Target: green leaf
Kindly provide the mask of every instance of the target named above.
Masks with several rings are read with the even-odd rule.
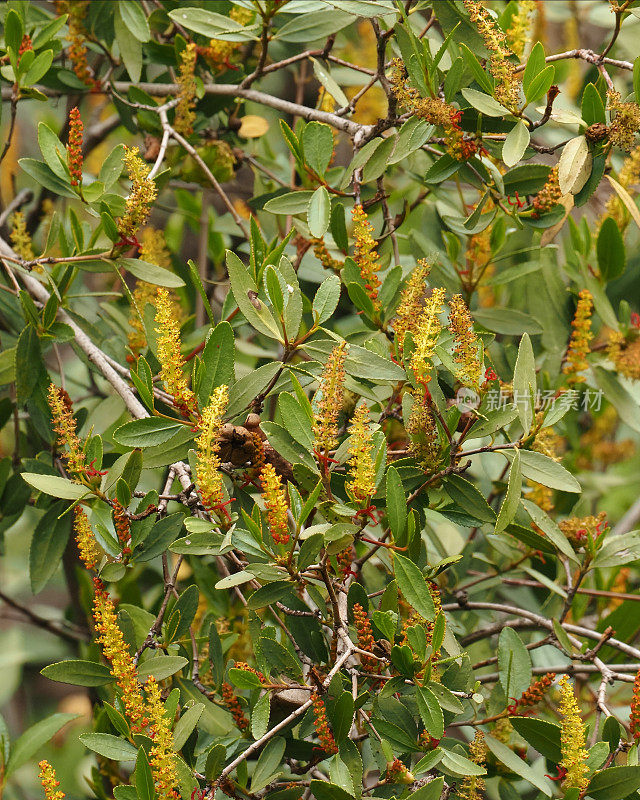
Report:
[[[588,83],[585,88],[583,93],[581,107],[581,116],[587,126],[597,123],[606,124],[606,115],[604,105],[598,91],[593,83]]]
[[[188,660],[181,656],[158,655],[147,659],[138,666],[138,679],[143,682],[150,676],[155,677],[157,681],[164,680],[184,668],[188,665]]]
[[[600,367],[594,367],[593,371],[596,383],[603,393],[605,398],[613,405],[622,421],[635,431],[640,432],[640,405],[630,393],[620,382],[615,374],[607,371]]]
[[[577,493],[582,491],[581,485],[573,475],[559,463],[542,453],[519,449],[522,475],[545,486],[562,491]]]
[[[190,707],[180,718],[176,724],[173,733],[173,747],[174,751],[179,752],[182,748],[200,720],[205,707],[203,703],[199,703]]]
[[[477,309],[472,313],[476,321],[489,330],[500,334],[520,336],[524,333],[533,334],[539,334],[543,332],[543,326],[530,315],[517,309],[499,308]]]
[[[79,740],[89,749],[110,760],[119,761],[135,761],[137,757],[137,749],[127,741],[119,737],[110,734],[102,733],[86,733],[79,736]]]
[[[117,267],[125,270],[133,275],[137,278],[151,284],[169,288],[179,288],[185,285],[183,280],[177,275],[164,268],[158,266],[138,259],[128,258],[119,258],[116,262]]]
[[[25,472],[21,474],[22,479],[36,490],[60,499],[71,500],[77,500],[84,497],[90,493],[87,488],[62,477]]]
[[[462,510],[479,520],[483,522],[493,523],[496,519],[496,513],[487,502],[483,494],[469,481],[458,475],[452,475],[447,477],[443,481],[443,485],[448,494],[457,506]]]
[[[282,194],[267,201],[264,206],[264,210],[274,214],[282,214],[293,215],[305,213],[307,212],[313,192],[308,190],[301,190]]]
[[[141,448],[149,447],[165,443],[181,429],[185,427],[182,423],[159,417],[149,417],[128,422],[117,428],[113,435],[114,441],[126,447]]]
[[[482,89],[488,94],[492,94],[494,90],[493,80],[482,67],[476,56],[462,40],[460,43],[460,51],[465,64],[471,71],[475,80]]]
[[[336,275],[331,275],[319,286],[314,297],[312,308],[313,319],[319,324],[326,322],[333,314],[340,298],[341,290],[341,283],[340,278]]]
[[[311,235],[316,238],[322,238],[329,227],[330,217],[331,201],[327,189],[323,186],[319,186],[317,190],[313,193],[307,212],[307,221]]]
[[[69,504],[62,502],[55,502],[45,513],[35,527],[29,550],[29,573],[32,592],[37,595],[48,582],[60,565],[71,531],[71,517],[65,514]]]
[[[619,226],[612,217],[607,217],[601,225],[597,240],[597,251],[598,265],[602,278],[607,282],[616,278],[624,273],[626,262],[626,254],[624,242]]]
[[[155,523],[149,535],[142,544],[142,548],[141,552],[136,551],[135,556],[135,561],[141,563],[149,561],[163,554],[170,546],[180,533],[183,526],[184,517],[179,511],[166,517],[162,518]]]
[[[38,54],[31,65],[21,82],[24,87],[32,86],[43,78],[51,66],[53,59],[53,50],[49,49]]]
[[[520,119],[507,135],[504,142],[502,152],[502,159],[507,166],[511,167],[518,163],[524,154],[530,140],[530,134],[526,125]]]
[[[277,30],[273,38],[280,41],[298,43],[308,43],[315,42],[337,32],[354,21],[354,16],[336,10],[329,13],[325,10],[309,13],[296,15]]]
[[[280,341],[282,337],[278,326],[269,309],[258,297],[258,290],[248,269],[233,251],[227,250],[226,264],[235,301],[246,319],[255,329],[271,338],[275,338]]]
[[[64,726],[70,721],[77,718],[77,714],[63,713],[56,713],[30,726],[13,744],[10,757],[7,763],[5,777],[9,777],[13,772],[27,762]]]
[[[77,193],[71,188],[70,179],[65,180],[51,170],[49,166],[43,162],[30,158],[23,158],[18,160],[18,162],[22,169],[41,186],[51,191],[56,195],[77,199]]]
[[[261,427],[264,433],[266,434],[270,444],[288,461],[293,464],[303,464],[315,473],[318,469],[307,445],[308,444],[300,444],[291,434],[288,430],[279,424],[267,421],[262,423]]]
[[[548,782],[530,767],[526,762],[521,759],[507,746],[492,736],[486,735],[485,740],[488,747],[495,757],[510,770],[538,789],[545,795],[551,798],[552,794]]]
[[[553,83],[555,78],[555,69],[553,65],[549,65],[544,69],[534,78],[532,80],[527,93],[527,103],[532,102],[546,94]]]
[[[400,539],[404,532],[407,520],[407,502],[402,482],[396,467],[390,466],[387,471],[386,480],[386,506],[387,516],[394,539]]]
[[[41,670],[41,674],[50,680],[62,683],[81,686],[101,686],[112,682],[113,678],[109,669],[104,665],[96,662],[83,660],[68,660],[51,664]]]
[[[270,712],[270,694],[267,690],[256,702],[251,715],[251,727],[252,735],[255,740],[261,739],[267,731],[269,722]]]
[[[121,174],[123,167],[124,145],[118,143],[111,151],[102,164],[98,175],[98,179],[104,186],[106,191],[117,181]]]
[[[255,26],[244,26],[227,16],[204,9],[193,7],[180,7],[169,12],[168,16],[174,21],[187,28],[210,38],[220,38],[224,41],[231,41],[242,42],[257,38]]]
[[[132,81],[136,83],[140,80],[142,69],[142,47],[141,43],[128,26],[127,20],[122,17],[122,6],[129,4],[130,0],[126,0],[126,3],[119,2],[117,12],[113,18],[115,36],[123,63]]]
[[[497,534],[503,531],[514,519],[521,498],[522,484],[522,476],[519,450],[515,450],[514,455],[509,474],[507,490],[495,526],[495,533]]]
[[[64,181],[68,181],[68,171],[64,166],[67,162],[67,154],[64,146],[58,137],[46,123],[40,122],[38,126],[38,142],[43,158],[50,169]]]
[[[138,751],[136,759],[135,772],[135,783],[137,796],[138,800],[153,800],[156,796],[153,776],[145,750],[141,747]]]
[[[560,736],[561,730],[560,725],[535,717],[514,716],[509,719],[515,731],[538,752],[553,763],[559,763],[562,757],[561,750]]]
[[[433,693],[429,688],[425,687],[416,686],[416,697],[420,716],[429,735],[438,740],[444,735],[444,722],[442,710],[437,699]]]
[[[518,698],[530,686],[532,679],[532,672],[531,659],[527,650],[515,630],[509,627],[504,627],[500,634],[498,642],[498,662],[500,681],[507,698]]]
[[[285,739],[280,737],[275,737],[268,742],[260,754],[253,773],[251,781],[251,793],[254,794],[265,788],[278,773],[283,769],[282,760],[286,746]]]
[[[307,123],[303,131],[301,139],[305,161],[319,176],[323,176],[331,160],[333,153],[334,145],[332,129],[329,125],[315,121]]]
[[[366,183],[377,180],[384,172],[394,152],[397,139],[396,135],[384,138],[381,144],[375,150],[364,166],[362,176],[362,181]]]
[[[493,117],[502,117],[510,113],[506,108],[492,97],[482,92],[468,88],[463,88],[461,92],[464,98],[476,109],[486,116]]]
[[[315,800],[353,800],[353,796],[341,787],[335,784],[325,780],[320,780],[312,779],[310,783],[310,791]]]
[[[480,776],[486,774],[486,770],[481,766],[476,764],[468,758],[455,751],[451,751],[443,748],[441,761],[443,768],[456,775],[465,776]]]
[[[444,783],[444,776],[434,778],[427,783],[416,790],[411,792],[411,796],[412,800],[439,800],[442,794]]]
[[[640,766],[621,766],[610,767],[595,774],[592,778],[587,790],[587,795],[595,800],[622,800],[631,796],[640,788]]]
[[[529,335],[525,333],[520,342],[513,377],[514,402],[525,434],[529,432],[533,420],[534,406],[536,395],[536,379],[535,360]]]
[[[573,560],[577,560],[576,555],[571,545],[564,534],[555,522],[543,511],[535,504],[528,500],[523,499],[522,504],[536,526],[540,528],[549,541],[551,541],[558,550]]]
[[[150,30],[146,17],[142,8],[136,0],[121,0],[118,4],[118,11],[123,22],[138,41],[142,43],[147,42],[150,38]]]
[[[311,58],[314,74],[318,80],[327,91],[334,99],[338,105],[343,107],[349,105],[349,100],[341,88],[331,75],[327,66],[314,58]]]
[[[394,555],[395,577],[399,588],[409,605],[427,621],[432,621],[436,615],[432,598],[423,575],[417,566],[411,561],[396,551]]]
[[[306,412],[297,399],[290,394],[285,392],[279,395],[278,400],[278,410],[283,420],[284,426],[295,440],[311,453],[313,446],[313,435],[312,424]]]
[[[221,321],[208,335],[202,355],[202,368],[198,393],[200,404],[205,406],[214,388],[223,385],[229,386],[233,383],[234,375],[234,335],[230,324],[226,321]]]
[[[523,90],[528,103],[530,102],[529,91],[532,81],[545,67],[545,54],[543,45],[539,42],[536,42],[531,49],[526,64],[523,74],[522,80]]]
[[[299,660],[293,656],[289,650],[274,640],[263,636],[260,640],[260,647],[268,663],[276,673],[283,673],[295,679],[301,678],[302,674],[302,669]]]

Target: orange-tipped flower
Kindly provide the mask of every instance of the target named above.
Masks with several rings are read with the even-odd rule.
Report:
[[[150,167],[138,156],[139,151],[137,147],[131,148],[125,147],[124,163],[128,173],[131,184],[130,192],[126,200],[124,215],[117,222],[118,230],[123,240],[128,241],[132,240],[141,226],[147,221],[151,206],[156,199],[157,193],[155,182],[149,178]]]
[[[421,259],[410,275],[402,292],[393,323],[396,344],[399,354],[403,352],[405,335],[408,331],[413,332],[422,311],[424,299],[426,292],[426,280],[432,267],[426,259]]]
[[[262,469],[260,476],[262,487],[262,497],[266,507],[270,533],[274,541],[280,544],[288,544],[290,537],[287,520],[287,513],[288,507],[286,493],[280,477],[276,472],[272,464],[266,463]]]
[[[64,390],[60,389],[52,383],[49,387],[48,394],[48,403],[51,411],[53,427],[58,436],[58,446],[66,448],[67,466],[70,472],[77,474],[84,474],[86,467],[82,444],[77,434],[76,422],[72,414],[71,405],[68,395]]]
[[[39,762],[40,771],[39,776],[45,795],[46,800],[63,800],[66,794],[58,789],[59,784],[55,770],[48,761],[43,760]]]
[[[239,701],[233,690],[232,686],[227,682],[222,682],[221,691],[223,701],[232,715],[235,723],[239,730],[243,732],[249,728],[249,722]],[[235,668],[238,668],[237,663]]]
[[[185,362],[181,352],[181,342],[178,310],[167,289],[160,287],[157,291],[156,309],[157,354],[161,367],[161,375],[168,391],[173,397],[176,408],[186,417],[197,415],[197,401],[195,395],[188,385],[184,372]]]
[[[178,133],[187,136],[193,133],[193,126],[196,116],[193,110],[196,96],[196,83],[194,75],[197,57],[197,47],[194,42],[189,42],[180,54],[179,74],[177,80],[179,87],[179,101],[175,112],[174,128]]]
[[[113,515],[114,527],[118,537],[118,539],[123,548],[128,547],[130,539],[130,520],[128,514],[119,501],[115,500],[113,503]]]
[[[376,247],[376,242],[373,236],[373,228],[362,206],[354,205],[353,212],[354,229],[353,233],[355,242],[354,260],[359,269],[368,295],[372,301],[375,312],[379,313],[381,309],[378,293],[381,282],[377,274],[381,267]]]
[[[121,692],[126,714],[135,732],[140,732],[148,723],[144,699],[137,677],[135,664],[118,623],[114,604],[99,579],[94,578],[95,589],[93,607],[93,613],[95,628],[99,635],[97,641],[102,645],[104,655],[111,665],[111,671]]]
[[[640,669],[636,674],[633,686],[633,696],[630,707],[630,730],[636,743],[640,741]]]
[[[460,365],[456,377],[464,386],[475,389],[479,389],[482,372],[482,367],[479,356],[479,341],[473,327],[473,322],[468,308],[461,295],[457,293],[450,302],[449,329],[454,337],[455,361]]]
[[[177,791],[178,785],[177,767],[173,745],[173,736],[171,732],[171,721],[165,712],[165,707],[162,701],[159,687],[154,677],[149,677],[145,684],[146,704],[150,736],[153,742],[149,752],[149,762],[153,776],[157,796],[158,800],[178,800],[179,796]]]
[[[79,186],[82,182],[83,156],[82,152],[83,134],[83,125],[78,107],[74,107],[69,114],[69,131],[67,148],[68,164],[70,172],[72,186]]]
[[[320,397],[316,414],[313,421],[314,441],[314,449],[317,455],[326,459],[330,450],[337,446],[338,420],[343,400],[343,388],[345,376],[344,363],[347,344],[343,341],[333,349],[328,359],[322,374],[319,391]]]
[[[535,705],[541,701],[548,690],[554,682],[556,677],[556,673],[551,672],[534,681],[522,694],[517,702],[517,706],[522,707],[527,707]]]
[[[358,646],[363,650],[372,652],[374,647],[375,642],[370,622],[366,613],[362,605],[356,602],[353,607],[353,618],[358,637]],[[360,655],[362,668],[367,672],[374,672],[379,671],[380,662],[375,658]]]
[[[84,565],[88,569],[93,569],[96,565],[101,557],[101,551],[96,541],[91,525],[85,512],[78,505],[74,511],[74,526],[75,536],[80,558]]]
[[[559,186],[558,167],[555,165],[552,169],[543,187],[533,199],[534,217],[538,217],[542,214],[552,209],[560,200],[562,193]]]
[[[346,488],[353,498],[362,503],[368,505],[376,490],[375,483],[375,466],[372,455],[372,435],[369,423],[369,411],[366,403],[361,403],[356,410],[349,431],[351,436],[349,446],[350,479],[347,481]]]
[[[323,701],[317,693],[314,693],[312,700],[313,701],[314,723],[317,735],[321,745],[324,750],[329,756],[339,752],[327,718],[326,709]]]
[[[224,488],[222,478],[219,471],[221,464],[219,454],[219,446],[218,437],[224,413],[228,403],[228,386],[222,385],[215,388],[207,405],[203,411],[199,423],[199,434],[196,440],[197,458],[196,483],[204,506],[210,513],[223,505],[224,498]]]
[[[591,293],[584,288],[580,293],[574,318],[572,324],[573,329],[563,371],[568,377],[568,384],[576,384],[585,381],[585,377],[581,373],[589,367],[586,358],[590,351],[590,342],[593,337],[593,333],[591,329],[591,318],[593,310],[593,301]]]

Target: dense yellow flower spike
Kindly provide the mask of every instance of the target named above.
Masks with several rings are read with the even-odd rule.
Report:
[[[399,353],[402,354],[404,347],[404,335],[409,331],[413,333],[421,313],[426,292],[426,280],[432,267],[426,259],[420,259],[408,279],[405,287],[402,292],[393,323],[396,345]]]
[[[593,302],[591,293],[584,288],[580,293],[574,318],[572,322],[573,330],[563,370],[564,374],[568,376],[568,384],[575,384],[585,382],[585,377],[581,373],[589,367],[586,357],[590,350],[589,344],[594,335],[591,329],[591,318],[593,310]]]
[[[560,704],[560,712],[564,718],[561,725],[561,745],[562,759],[559,766],[566,771],[563,789],[577,788],[583,791],[589,783],[588,776],[589,769],[586,764],[588,753],[586,746],[586,735],[585,726],[580,716],[578,704],[574,693],[573,686],[566,674],[559,680],[561,697]]]
[[[457,293],[450,302],[449,329],[454,337],[455,361],[460,365],[456,377],[463,385],[471,388],[478,389],[482,375],[482,366],[479,356],[479,340],[474,330],[471,315],[468,308],[461,295]]]
[[[610,91],[608,95],[608,108],[616,114],[608,128],[609,142],[628,152],[633,148],[635,139],[640,130],[640,105],[636,102],[622,102],[619,92]]]
[[[372,434],[370,426],[369,409],[364,402],[357,407],[349,430],[350,436],[349,450],[350,478],[346,484],[347,490],[353,498],[365,505],[369,504],[376,490],[375,485],[375,466],[372,456]]]
[[[535,0],[519,0],[517,10],[512,17],[510,25],[506,33],[507,38],[510,49],[521,59],[524,54],[525,48],[529,39],[529,33],[531,17],[538,5]]]
[[[437,426],[433,414],[428,407],[425,399],[419,390],[413,393],[414,398],[407,426],[407,433],[410,438],[409,451],[427,473],[435,471],[439,461],[440,450]]]
[[[168,392],[173,396],[176,408],[186,417],[197,414],[197,401],[194,393],[189,387],[184,372],[185,362],[181,352],[181,344],[178,307],[171,297],[167,289],[160,287],[157,291],[156,310],[157,356],[161,366],[161,375]]]
[[[288,507],[286,493],[280,477],[276,472],[272,464],[267,463],[262,468],[260,478],[262,489],[262,497],[266,507],[269,529],[274,542],[281,544],[288,544],[290,537],[287,521],[287,513]]]
[[[550,210],[560,201],[562,194],[559,186],[558,167],[554,166],[550,172],[546,182],[542,188],[534,198],[532,203],[534,210],[533,216],[537,218],[542,214]]]
[[[483,3],[479,0],[463,0],[464,5],[490,53],[489,70],[495,81],[495,95],[497,100],[510,109],[514,109],[518,106],[519,92],[519,80],[513,63],[509,59],[512,53],[508,46],[505,34],[499,27]]]
[[[609,357],[614,363],[620,375],[633,379],[640,379],[640,338],[635,338],[627,340],[621,332],[614,332],[610,337],[607,349],[607,353]]]
[[[26,261],[33,260],[35,256],[32,245],[32,239],[26,228],[26,222],[23,212],[17,211],[12,214],[12,229],[10,235],[11,242],[14,250],[20,257]]]
[[[165,707],[162,701],[159,687],[154,677],[150,677],[145,683],[146,703],[150,736],[153,743],[149,752],[149,762],[152,772],[158,800],[176,800],[179,796],[176,790],[178,786],[177,770],[173,748],[173,736],[171,732],[171,722],[165,713]]]
[[[94,578],[95,589],[93,607],[93,613],[95,628],[99,635],[97,641],[102,645],[104,655],[111,665],[111,671],[122,694],[122,700],[133,731],[140,732],[148,722],[143,695],[137,679],[135,663],[118,625],[114,603],[98,578]]]
[[[197,48],[194,42],[189,42],[180,54],[180,62],[177,82],[180,88],[179,93],[179,101],[175,111],[174,128],[178,133],[187,136],[193,133],[193,126],[196,116],[194,110],[196,95],[196,83],[194,75],[197,57]]]
[[[128,337],[129,346],[135,357],[146,346],[147,342],[145,330],[141,320],[144,316],[146,304],[150,304],[155,307],[157,298],[157,287],[142,280],[138,280],[132,294],[136,309],[132,308],[129,320],[130,329]],[[171,258],[162,232],[151,227],[147,227],[141,232],[139,253],[140,259],[167,269],[171,269]],[[175,300],[174,294],[169,290],[170,299]],[[182,308],[176,304],[175,308],[180,312]]]
[[[199,424],[199,434],[196,440],[197,459],[196,482],[204,507],[210,512],[223,507],[224,491],[222,477],[219,471],[221,464],[219,454],[218,436],[228,401],[228,388],[225,384],[214,389],[207,405],[204,409]]]
[[[67,467],[70,472],[76,474],[85,473],[86,465],[81,441],[77,434],[76,422],[72,414],[71,403],[66,392],[53,384],[49,385],[48,396],[48,402],[51,412],[53,426],[58,438],[58,446],[66,448]]]
[[[124,242],[132,241],[139,228],[146,223],[150,212],[150,208],[157,196],[157,191],[155,183],[149,176],[150,168],[138,155],[139,151],[138,147],[130,148],[125,146],[124,164],[127,170],[131,185],[130,192],[126,200],[124,216],[117,220],[118,230]]]
[[[378,274],[381,266],[376,247],[376,242],[373,236],[373,229],[364,210],[361,205],[355,205],[353,211],[354,228],[353,233],[355,243],[354,260],[359,269],[368,295],[371,300],[376,313],[380,313],[381,307],[378,297],[378,290],[381,284]]]
[[[324,368],[321,378],[319,391],[320,395],[317,412],[313,421],[314,443],[314,450],[319,459],[325,459],[325,464],[330,450],[334,449],[337,445],[338,418],[342,407],[343,397],[343,388],[345,376],[344,365],[347,344],[343,341],[333,349]]]
[[[432,366],[431,361],[438,338],[442,329],[442,325],[439,316],[442,312],[444,307],[445,289],[437,286],[426,301],[422,312],[417,321],[414,334],[415,349],[411,358],[411,367],[415,374],[417,382],[425,385],[430,379],[428,372]]]
[[[80,558],[84,565],[88,569],[93,569],[96,565],[101,557],[101,551],[96,541],[91,525],[85,512],[79,506],[74,509],[74,528],[75,536]]]
[[[39,776],[42,787],[43,787],[46,800],[63,800],[65,793],[58,789],[59,784],[55,770],[48,761],[44,760],[39,762],[40,771]]]
[[[461,800],[482,800],[485,796],[484,792],[485,782],[481,776],[466,776],[459,792],[459,796]],[[469,745],[471,760],[480,767],[486,765],[487,746],[482,732],[477,730],[474,738]]]

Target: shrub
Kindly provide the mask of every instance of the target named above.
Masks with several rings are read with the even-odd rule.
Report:
[[[39,780],[46,796],[158,800],[220,797],[327,800],[552,797],[612,800],[638,796],[640,711],[637,519],[640,347],[638,225],[640,59],[630,62],[640,18],[637,2],[588,3],[312,0],[175,3],[57,1],[3,3],[2,91],[4,110],[1,321],[2,583],[3,643],[7,726],[0,720],[0,795],[33,797]]]

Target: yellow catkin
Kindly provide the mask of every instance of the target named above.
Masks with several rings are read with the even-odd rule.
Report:
[[[588,775],[589,770],[587,766],[588,752],[586,748],[586,735],[585,726],[580,716],[578,704],[574,693],[573,686],[566,674],[560,680],[560,712],[563,717],[561,728],[561,747],[562,757],[560,765],[566,772],[563,784],[563,789],[577,788],[581,791],[585,790],[589,782]]]
[[[228,388],[225,384],[214,389],[207,405],[203,411],[199,423],[199,433],[196,439],[197,462],[196,477],[196,482],[204,507],[210,512],[221,508],[224,500],[224,487],[220,471],[220,462],[218,437],[223,418],[228,402]]]
[[[51,411],[53,428],[57,435],[58,446],[64,447],[66,451],[67,465],[68,471],[77,475],[84,474],[86,470],[86,463],[81,441],[77,434],[76,422],[73,416],[70,401],[66,392],[53,384],[49,385],[48,396],[48,403]]]
[[[346,484],[347,491],[357,501],[367,506],[370,502],[375,493],[375,466],[372,455],[372,434],[370,426],[369,410],[366,403],[361,403],[357,408],[350,427],[349,457],[350,477]]]
[[[263,466],[260,476],[260,480],[262,487],[262,497],[266,508],[269,528],[273,540],[279,544],[288,544],[290,537],[287,520],[288,505],[285,490],[280,477],[276,472],[272,464],[267,463]]]
[[[122,700],[133,731],[140,732],[148,722],[143,694],[137,678],[135,664],[118,623],[114,604],[99,579],[94,578],[95,589],[93,607],[94,624],[98,635],[97,642],[102,645],[104,655],[111,666],[111,672],[122,694]]]
[[[464,386],[475,389],[479,389],[482,372],[482,366],[479,355],[479,349],[480,343],[478,337],[473,328],[473,321],[468,308],[461,295],[456,294],[450,302],[449,329],[454,338],[454,358],[459,366],[456,377]]]
[[[75,536],[80,558],[84,565],[88,569],[93,569],[100,559],[102,554],[96,540],[90,523],[86,514],[79,506],[74,511],[74,528]]]
[[[136,357],[147,344],[146,334],[141,318],[144,319],[145,309],[147,303],[155,307],[157,296],[157,287],[144,281],[138,280],[132,294],[136,308],[132,310],[129,319],[130,330],[128,336],[129,347]],[[139,254],[141,260],[167,269],[171,269],[171,257],[162,232],[151,227],[147,227],[141,232]],[[175,295],[169,290],[170,299],[175,300]],[[179,306],[174,303],[174,309],[178,312]]]
[[[381,284],[378,274],[381,268],[376,242],[373,236],[373,228],[362,206],[357,204],[353,210],[353,218],[354,224],[353,235],[355,243],[353,258],[360,271],[361,276],[365,284],[366,291],[372,302],[376,315],[382,310],[378,296],[378,291]]]
[[[525,49],[529,40],[529,35],[531,18],[538,5],[535,0],[519,0],[517,10],[512,17],[510,25],[506,33],[507,40],[510,48],[519,58],[523,57]]]
[[[434,472],[439,463],[440,449],[437,427],[433,414],[427,404],[426,399],[419,390],[414,393],[414,398],[407,426],[407,433],[410,439],[409,451],[425,472],[430,473]]]
[[[47,760],[41,760],[38,765],[40,769],[39,777],[44,793],[46,800],[63,800],[65,793],[58,789],[59,784],[55,770]]]
[[[610,337],[607,348],[607,355],[613,362],[619,374],[625,377],[633,379],[640,380],[640,338],[637,337],[627,340],[621,332],[614,332]]]
[[[180,54],[179,73],[177,79],[179,87],[179,101],[175,111],[174,127],[177,132],[185,136],[193,134],[193,126],[196,116],[194,110],[196,95],[195,69],[197,57],[197,48],[194,42],[189,42]]]
[[[471,19],[481,36],[490,55],[489,62],[489,70],[495,81],[495,98],[509,109],[514,109],[518,106],[519,94],[519,79],[515,69],[515,64],[509,60],[512,55],[505,34],[499,27],[483,3],[478,0],[463,0],[464,5]]]
[[[558,171],[558,167],[554,166],[551,170],[547,179],[544,185],[534,198],[532,203],[534,210],[533,216],[537,218],[542,214],[552,209],[560,200],[562,196],[559,185]]]
[[[413,332],[421,313],[427,288],[426,283],[431,267],[427,259],[421,259],[411,273],[401,294],[393,323],[396,345],[399,353],[402,354],[404,347],[404,339],[407,332]]]
[[[316,413],[313,421],[314,443],[314,451],[319,458],[326,460],[330,451],[337,446],[338,420],[343,401],[343,389],[345,376],[344,367],[347,344],[343,341],[333,349],[324,368],[320,381],[319,395],[320,395]]]
[[[632,150],[637,135],[640,130],[640,105],[636,102],[622,102],[619,92],[609,91],[608,96],[608,105],[610,112],[614,112],[612,121],[608,128],[609,142],[627,152]]]
[[[130,148],[125,146],[124,162],[131,184],[130,193],[126,199],[124,215],[117,222],[118,230],[123,241],[127,243],[133,240],[139,228],[145,224],[149,216],[151,207],[157,196],[157,190],[154,180],[149,178],[150,167],[138,155],[139,151],[138,147]]]
[[[195,395],[188,385],[184,370],[185,362],[181,352],[181,344],[179,320],[179,311],[176,304],[172,299],[167,289],[161,287],[157,289],[156,310],[157,356],[161,366],[161,376],[169,393],[173,396],[175,406],[185,417],[194,416],[197,412],[197,401]]]
[[[484,792],[485,782],[481,776],[466,776],[459,792],[459,796],[461,800],[482,800],[485,796]],[[479,766],[485,766],[486,762],[487,748],[483,733],[477,729],[474,738],[469,745],[471,760]]]
[[[165,707],[162,701],[160,689],[155,679],[151,677],[145,682],[146,704],[150,736],[153,742],[149,751],[149,762],[153,777],[158,800],[178,800],[178,781],[177,768],[173,746],[173,737],[171,731],[171,721],[165,713]]]
[[[589,367],[586,357],[590,351],[590,342],[593,337],[591,326],[591,318],[593,310],[593,302],[591,293],[584,288],[580,293],[574,318],[571,325],[573,329],[563,371],[567,378],[567,382],[571,385],[584,382],[586,378],[581,373]]]
[[[28,261],[33,260],[35,256],[32,245],[31,237],[26,228],[26,222],[23,212],[17,211],[12,214],[12,229],[10,235],[11,242],[14,250],[23,260]]]
[[[445,293],[444,288],[436,287],[425,303],[421,314],[416,323],[414,335],[415,349],[411,358],[411,365],[417,382],[425,386],[430,379],[429,371],[432,366],[431,361],[442,327],[439,316],[442,312],[444,307]]]

